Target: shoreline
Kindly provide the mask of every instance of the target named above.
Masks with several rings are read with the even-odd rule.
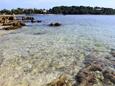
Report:
[[[104,41],[101,43],[101,42],[97,36],[97,32],[99,37],[103,37],[103,35],[107,37],[111,36],[115,37],[115,35],[110,33],[105,32],[110,32],[109,31],[108,29],[104,29],[101,26],[106,23],[101,24],[100,28],[97,27],[95,28],[95,21],[92,21],[92,19],[88,18],[89,19],[85,21],[83,17],[84,22],[81,22],[80,26],[77,26],[80,24],[76,23],[75,23],[75,27],[74,25],[61,27],[57,28],[47,27],[43,27],[35,26],[24,28],[26,30],[22,30],[18,32],[16,31],[19,29],[13,30],[2,30],[1,28],[0,37],[1,37],[0,42],[1,40],[0,49],[0,57],[1,55],[0,62],[0,86],[63,86],[61,85],[68,86],[90,86],[88,85],[97,86],[104,86],[104,84],[108,86],[113,86],[115,77],[114,76],[114,64],[115,50],[110,50],[111,48],[106,45]],[[74,22],[80,21],[78,16]],[[70,21],[75,19],[75,17],[71,17],[73,18],[71,19],[66,18]],[[14,31],[18,33],[13,34],[9,34],[13,32]],[[7,27],[5,26],[0,26],[0,28]],[[108,50],[108,52],[103,52],[101,51],[105,51]],[[87,23],[91,21],[93,24],[91,23]],[[94,28],[92,32],[91,28]],[[108,30],[106,31],[104,32],[104,30]],[[107,34],[101,34],[105,33]],[[111,26],[110,29],[112,28]],[[87,25],[88,24],[88,28]]]
[[[6,26],[0,26],[0,37],[8,34],[15,31],[16,30],[1,30],[5,27],[8,27]]]

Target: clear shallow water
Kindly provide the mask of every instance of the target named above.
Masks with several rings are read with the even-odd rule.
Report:
[[[91,41],[89,40],[91,40],[104,43],[104,44],[108,44],[108,46],[113,47],[115,46],[115,16],[107,16],[101,15],[103,16],[97,15],[98,16],[92,15],[65,15],[67,16],[59,15],[35,15],[34,17],[37,19],[42,20],[42,23],[36,24],[28,24],[30,25],[26,28],[30,28],[28,29],[24,29],[18,31],[25,34],[26,36],[26,34],[30,35],[28,34],[35,36],[40,35],[41,37],[46,35],[47,37],[47,35],[51,36],[52,39],[54,35],[55,36],[57,37],[61,35],[61,36],[71,40],[74,41],[78,38],[79,39],[85,38],[83,39]],[[62,24],[62,26],[60,27],[48,27],[48,24],[52,22],[58,22]],[[44,39],[43,37],[42,39]]]
[[[44,22],[37,24],[29,24],[21,29],[17,30],[16,31],[6,35],[0,37],[0,57],[4,60],[0,62],[2,65],[0,68],[0,80],[1,78],[10,82],[11,76],[13,78],[11,81],[12,81],[16,80],[16,84],[17,83],[26,79],[31,82],[33,81],[41,85],[34,85],[37,86],[41,86],[42,83],[46,83],[49,82],[62,73],[66,73],[70,75],[75,75],[83,65],[82,61],[84,60],[85,56],[95,51],[97,52],[97,56],[103,56],[110,51],[111,48],[115,48],[115,16],[104,16],[84,15],[65,15],[67,16],[59,15],[35,15],[34,17]],[[49,27],[48,24],[52,22],[58,22],[62,23],[62,26],[58,27]],[[19,77],[20,78],[15,78],[15,77]]]

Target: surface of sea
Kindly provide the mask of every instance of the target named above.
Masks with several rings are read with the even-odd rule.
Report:
[[[111,48],[115,48],[115,16],[113,15],[108,15],[110,16],[104,15],[32,15],[36,20],[40,20],[43,22],[41,23],[28,23],[27,26],[20,28],[22,29],[16,30],[16,31],[5,36],[2,40],[3,41],[4,39],[4,42],[9,41],[10,43],[14,43],[17,44],[16,45],[20,42],[23,47],[23,41],[28,43],[24,45],[28,46],[32,44],[37,44],[39,47],[42,43],[42,45],[46,46],[50,45],[50,47],[55,46],[55,47],[59,47],[60,45],[65,46],[73,46],[77,48],[77,47],[88,50],[89,48],[89,50],[97,48],[104,47],[109,49]],[[58,27],[50,27],[47,25],[53,22],[58,22],[62,24],[62,26]],[[13,47],[18,47],[14,45]],[[10,40],[5,40],[5,39],[9,39]],[[19,45],[21,46],[20,43]]]
[[[42,40],[43,39],[42,36],[45,36],[51,38],[51,39],[55,37],[60,37],[58,38],[63,40],[61,41],[65,41],[62,39],[64,39],[69,42],[74,42],[81,39],[83,41],[87,40],[90,44],[90,41],[102,42],[102,43],[106,45],[106,44],[111,47],[115,47],[115,16],[113,15],[33,15],[34,18],[43,22],[38,24],[37,23],[33,24],[28,24],[28,26],[23,28],[29,28],[27,29],[23,29],[19,30],[19,32],[25,34],[33,36],[41,36]],[[62,24],[62,26],[60,27],[50,27],[47,25],[53,22],[58,22]]]
[[[111,48],[115,48],[115,16],[113,15],[74,15],[32,15],[36,20],[40,20],[43,22],[39,23],[27,23],[27,26],[23,27],[20,29],[15,31],[15,32],[8,34],[3,37],[1,37],[0,41],[5,42],[1,44],[0,43],[1,47],[6,46],[5,43],[9,42],[8,43],[11,47],[12,48],[14,47],[18,49],[21,48],[27,49],[26,48],[26,46],[32,46],[30,47],[36,46],[34,52],[37,48],[38,47],[43,46],[43,47],[47,46],[47,49],[49,46],[49,48],[57,49],[58,46],[59,50],[61,47],[62,49],[66,46],[73,48],[82,49],[88,51],[89,49],[89,51],[93,50],[102,51],[110,50]],[[50,27],[47,25],[53,22],[58,22],[62,24],[62,26],[58,27]],[[50,50],[52,49],[48,49]]]
[[[96,56],[103,57],[105,57],[110,52],[111,48],[115,49],[115,16],[109,15],[110,16],[100,15],[33,15],[37,20],[41,20],[43,22],[39,23],[27,23],[27,26],[21,28],[13,32],[0,37],[0,65],[1,63],[0,72],[0,79],[3,80],[1,79],[14,83],[23,82],[23,80],[26,80],[36,85],[33,86],[44,86],[41,84],[45,84],[48,83],[63,73],[70,74],[68,75],[75,76],[79,70],[83,67],[83,62],[86,57],[90,54],[94,52],[96,52]],[[62,24],[62,26],[58,27],[50,27],[47,25],[53,22],[58,22]],[[19,78],[14,78],[17,77]],[[16,85],[11,85],[14,86]]]

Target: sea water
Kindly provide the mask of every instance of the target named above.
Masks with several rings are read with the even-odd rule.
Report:
[[[33,15],[34,18],[43,22],[39,23],[27,23],[27,26],[25,26],[13,32],[0,37],[0,66],[1,64],[0,71],[0,79],[7,81],[9,83],[17,84],[21,82],[23,83],[24,80],[30,82],[39,86],[40,86],[45,83],[47,83],[54,79],[59,75],[63,73],[65,73],[71,76],[72,76],[76,75],[79,70],[83,67],[83,61],[87,55],[92,54],[90,53],[96,52],[97,54],[96,55],[100,57],[109,54],[110,50],[115,48],[115,16],[109,15],[111,16],[103,15]],[[53,22],[57,22],[62,24],[61,26],[57,27],[52,27],[48,26],[48,25]]]

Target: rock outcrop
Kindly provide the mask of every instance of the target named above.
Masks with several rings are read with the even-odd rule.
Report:
[[[7,26],[9,27],[4,27],[3,30],[12,30],[20,28],[23,26],[25,26],[25,24],[19,21],[13,21],[15,22],[11,22],[3,25],[3,26]]]
[[[2,28],[4,29],[2,30],[11,30],[21,28],[23,26],[25,26],[25,23],[21,22],[22,21],[16,20],[16,18],[12,15],[3,15],[5,16],[0,16],[0,25],[2,26],[6,26]]]
[[[56,26],[54,27],[58,26],[62,26],[61,25],[60,23],[50,23],[49,26]]]

